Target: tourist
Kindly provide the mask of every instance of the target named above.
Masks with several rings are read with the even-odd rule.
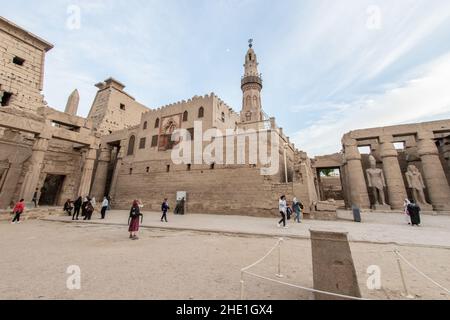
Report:
[[[74,211],[73,215],[72,220],[79,220],[79,216],[81,207],[83,203],[82,197],[81,196],[76,200],[74,202]]]
[[[81,209],[81,213],[82,217],[86,217],[86,209],[88,202],[89,202],[88,197],[84,197],[82,203]]]
[[[410,199],[405,199],[404,204],[404,211],[405,219],[409,226],[410,224],[411,226],[411,218],[408,210],[408,206],[412,203],[408,200]]]
[[[129,217],[128,222],[129,227],[130,239],[134,240],[138,240],[137,233],[139,231],[140,223],[142,224],[143,220],[143,215],[140,211],[139,202],[140,201],[134,200],[133,204],[131,208]]]
[[[34,203],[34,207],[37,208],[38,198],[38,193],[39,189],[37,188],[36,188],[34,193],[33,195],[32,202]]]
[[[94,212],[94,208],[93,206],[90,198],[87,198],[87,202],[85,206],[85,216],[84,220],[91,220],[93,212]]]
[[[105,197],[107,198],[108,202],[108,206],[107,210],[110,211],[111,209],[111,200],[110,196]]]
[[[421,208],[413,201],[409,201],[411,202],[408,206],[408,212],[411,219],[411,224],[414,228],[414,226],[419,226],[421,225],[421,221],[420,214]]]
[[[293,201],[293,207],[292,209],[295,214],[295,220],[297,223],[301,223],[302,217],[303,204],[300,202],[299,202],[297,198],[294,198]]]
[[[168,222],[167,219],[167,213],[170,209],[167,197],[162,204],[161,208],[162,212],[161,222],[166,221],[164,222]]]
[[[70,216],[72,216],[72,212],[73,208],[71,199],[68,199],[65,203],[63,208],[64,212],[65,212]]]
[[[20,217],[22,213],[23,213],[25,208],[25,204],[24,199],[21,199],[14,207],[13,211],[14,217],[11,223],[13,224],[20,223]]]
[[[288,228],[286,224],[287,205],[286,201],[286,197],[284,195],[280,197],[279,204],[279,211],[282,217],[282,218],[278,223],[278,227],[281,227],[282,222],[283,223],[283,227],[286,228]]]
[[[287,201],[286,204],[286,219],[289,221],[291,219],[292,213],[293,212],[291,207],[289,203]]]
[[[106,212],[108,209],[109,205],[109,201],[108,201],[107,197],[104,197],[104,199],[102,203],[101,215],[101,219],[105,219]]]

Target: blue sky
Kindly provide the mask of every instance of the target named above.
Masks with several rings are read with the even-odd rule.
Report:
[[[86,116],[91,106],[96,90],[94,84],[112,76],[127,85],[126,90],[140,102],[152,108],[204,94],[214,92],[237,111],[241,109],[240,81],[248,39],[253,38],[264,80],[263,107],[266,113],[277,118],[277,122],[293,140],[298,148],[307,151],[311,156],[339,152],[341,148],[340,140],[343,134],[354,129],[439,119],[450,118],[450,0],[398,0],[394,1],[362,0],[285,0],[277,1],[255,0],[108,0],[39,0],[0,0],[2,15],[54,44],[55,48],[47,56],[44,94],[50,106],[63,111],[68,96],[76,88],[80,90],[81,99],[79,115]],[[71,5],[80,8],[80,29],[67,28]]]

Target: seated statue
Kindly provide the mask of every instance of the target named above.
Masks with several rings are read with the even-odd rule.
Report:
[[[386,206],[384,190],[386,186],[385,178],[384,177],[383,170],[376,167],[376,160],[371,154],[369,158],[371,168],[366,170],[368,182],[368,185],[372,190],[375,201],[375,206],[379,205]]]

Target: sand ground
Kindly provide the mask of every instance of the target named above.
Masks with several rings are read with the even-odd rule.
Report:
[[[18,225],[0,223],[0,299],[238,299],[240,290],[240,269],[251,264],[266,254],[277,243],[278,235],[225,233],[176,229],[160,229],[153,227],[141,229],[139,241],[129,241],[126,226],[118,224],[102,224],[98,221],[94,224],[31,220]],[[450,287],[450,248],[428,244],[406,245],[351,242],[351,248],[363,297],[371,299],[402,299],[402,284],[393,250],[398,248],[404,256],[433,279],[446,287]],[[287,238],[282,247],[282,272],[285,276],[283,281],[312,288],[311,244],[308,239]],[[245,281],[245,299],[312,299],[311,294],[301,290],[267,282],[246,276]],[[419,299],[449,299],[449,295],[405,265],[404,269],[409,291]],[[381,268],[382,290],[369,290],[366,285],[368,276],[366,268],[374,264]],[[277,256],[273,255],[251,271],[275,279],[277,268]],[[68,290],[66,286],[68,275],[66,271],[71,264],[81,267],[81,290]],[[342,228],[342,222],[325,222],[329,226],[333,223]],[[117,217],[123,217],[124,213],[116,212]],[[181,219],[173,217],[172,221]]]

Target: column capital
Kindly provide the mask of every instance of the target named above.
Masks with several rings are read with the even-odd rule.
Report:
[[[418,153],[420,157],[428,155],[439,155],[439,152],[432,135],[431,138],[427,136],[427,137],[422,136],[422,138],[419,138],[417,145],[418,151]]]
[[[100,152],[99,159],[97,160],[104,162],[109,162],[111,161],[111,157],[112,147],[108,145],[107,146],[103,146],[100,148]]]
[[[344,149],[344,157],[346,161],[357,160],[361,160],[361,155],[358,149],[358,144],[356,140],[354,139],[345,139],[344,141],[343,139]]]
[[[396,149],[395,149],[393,136],[389,135],[384,135],[386,136],[381,136],[379,137],[380,145],[380,155],[382,158],[393,157],[398,157],[398,153]]]
[[[97,149],[91,148],[89,148],[86,153],[86,158],[84,159],[89,160],[96,160],[97,158]]]
[[[45,152],[48,150],[49,140],[50,139],[39,137],[37,137],[32,148],[33,152],[36,151],[40,151]]]
[[[380,144],[387,143],[394,143],[394,139],[392,135],[382,135],[381,137],[380,135],[378,141],[379,139]]]

